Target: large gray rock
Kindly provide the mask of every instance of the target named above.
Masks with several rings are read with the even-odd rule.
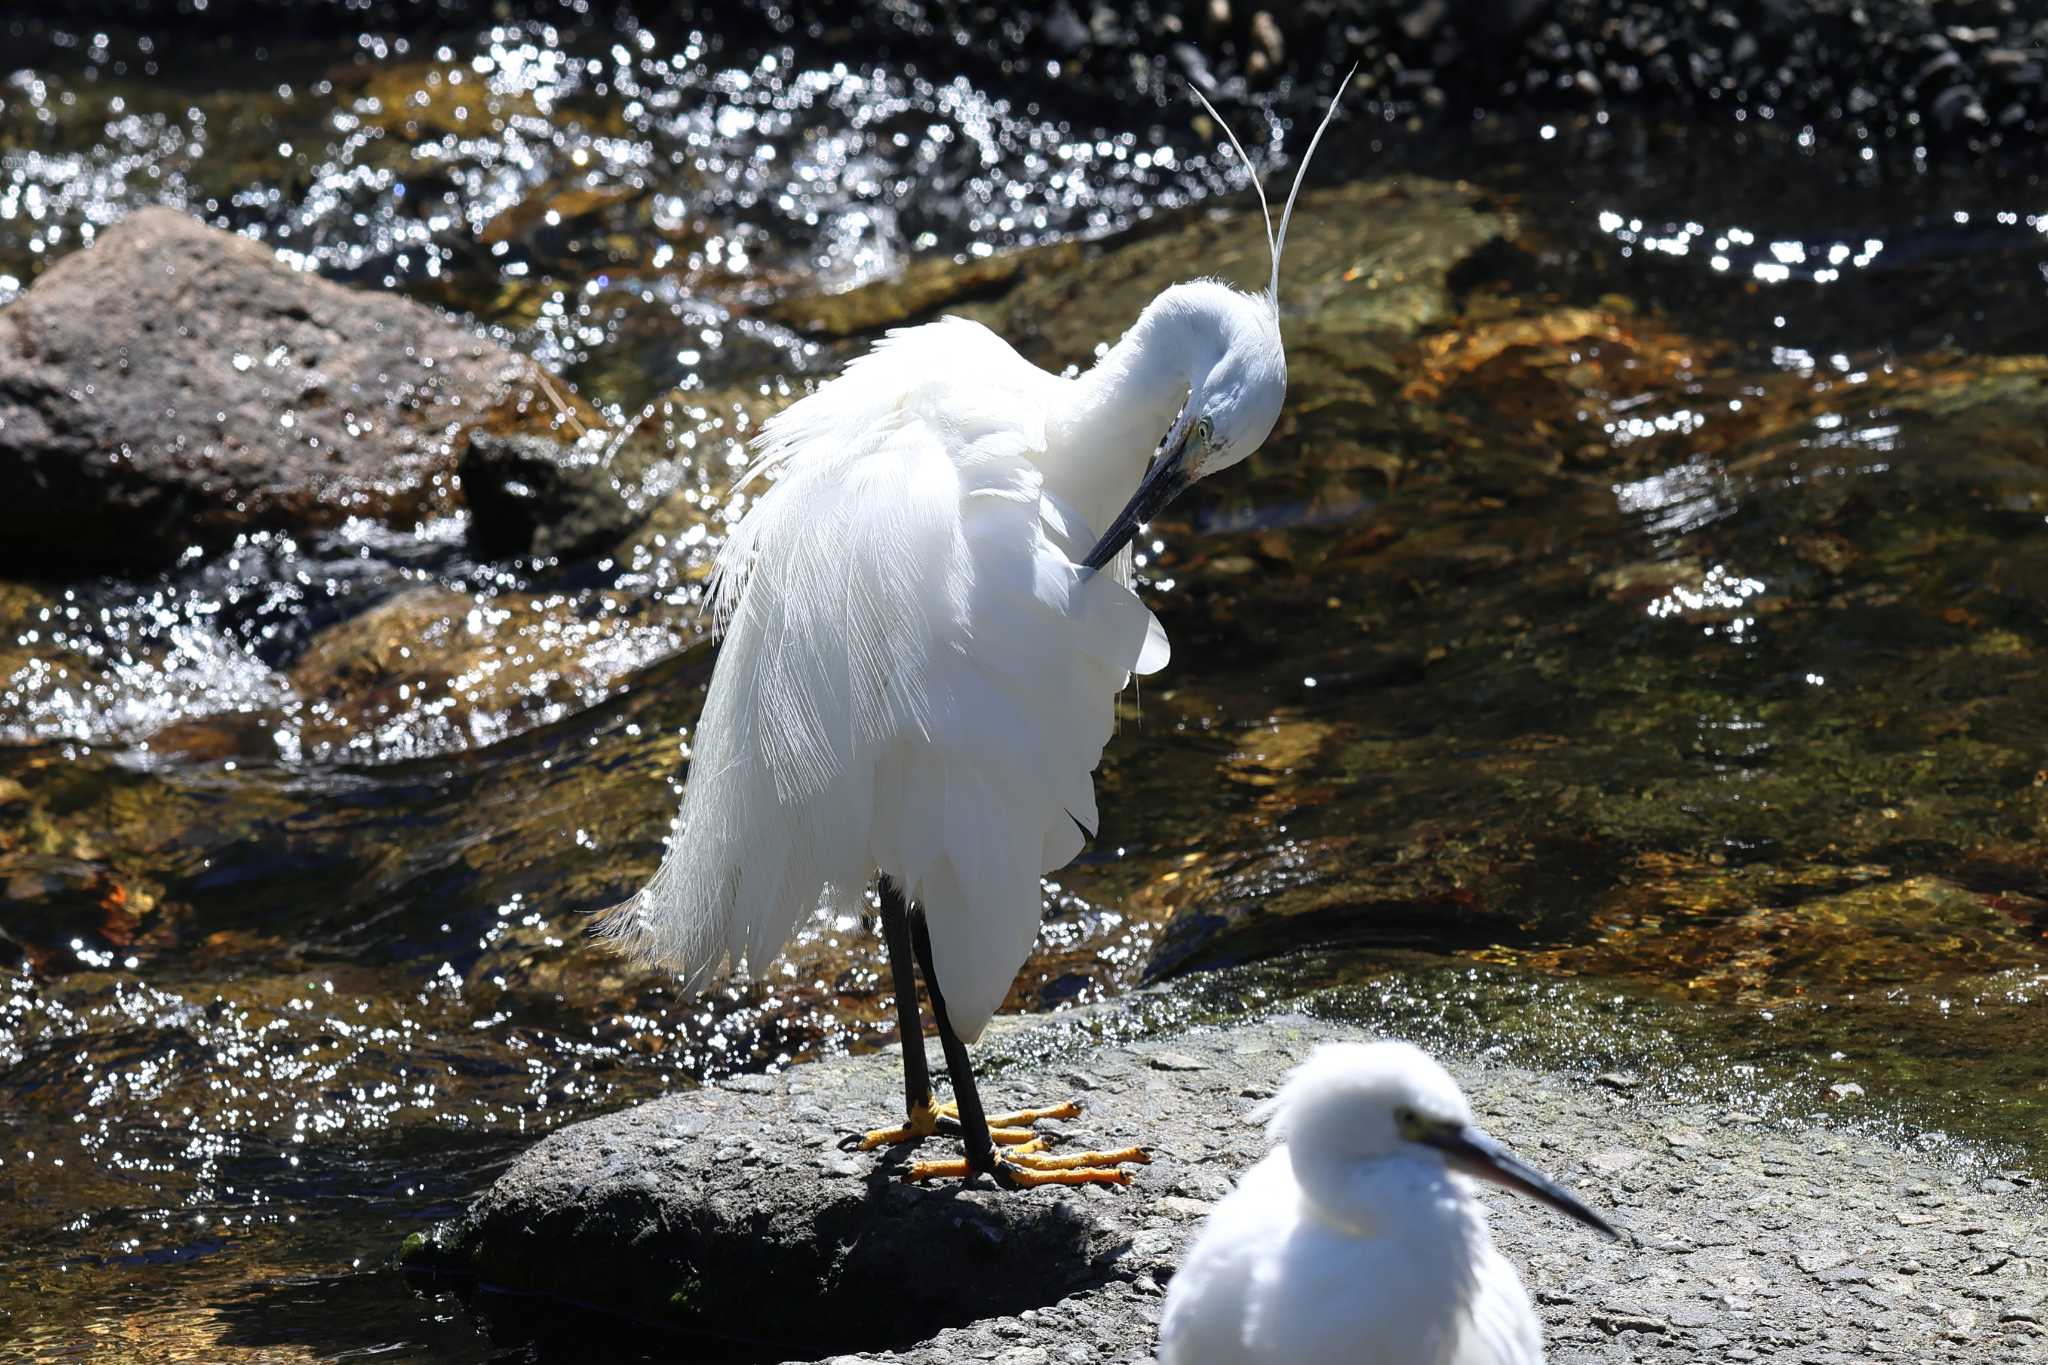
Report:
[[[26,576],[162,567],[190,546],[213,547],[255,528],[315,529],[359,515],[403,525],[456,505],[456,448],[469,428],[546,431],[557,413],[532,362],[400,297],[347,289],[282,265],[267,248],[167,209],[142,210],[104,233],[94,246],[58,262],[0,315],[0,571]]]
[[[1149,1361],[1166,1280],[1207,1210],[1265,1147],[1248,1111],[1315,1043],[1359,1030],[1292,1015],[1108,1048],[1085,1017],[998,1030],[984,1091],[994,1102],[1078,1095],[1090,1109],[1074,1140],[1151,1143],[1156,1159],[1127,1187],[998,1192],[983,1184],[906,1187],[891,1178],[900,1157],[840,1154],[839,1134],[889,1117],[902,1102],[895,1056],[831,1060],[658,1102],[566,1128],[524,1153],[466,1216],[408,1245],[407,1263],[475,1277],[498,1306],[545,1302],[544,1320],[577,1303],[643,1318],[653,1345],[666,1327],[720,1337],[733,1358],[769,1361],[848,1353],[911,1363]],[[1734,1359],[2031,1361],[2048,1359],[2040,1326],[2048,1317],[2037,1259],[2048,1214],[2037,1190],[1828,1125],[1786,1127],[1729,1105],[1659,1100],[1620,1076],[1600,1083],[1477,1060],[1452,1061],[1485,1124],[1633,1233],[1632,1243],[1609,1244],[1541,1207],[1490,1192],[1497,1236],[1542,1305],[1553,1365]],[[704,1338],[680,1336],[675,1355],[704,1350]]]

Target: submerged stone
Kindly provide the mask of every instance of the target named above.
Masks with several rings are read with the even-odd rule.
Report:
[[[1281,270],[1280,306],[1291,374],[1328,379],[1333,369],[1390,368],[1391,348],[1450,317],[1455,307],[1449,282],[1454,269],[1511,228],[1509,219],[1468,184],[1398,175],[1305,192],[1296,206]],[[1208,276],[1256,293],[1268,287],[1271,265],[1258,208],[1241,201],[1229,209],[1207,206],[1174,214],[1111,241],[1081,263],[1055,252],[1030,261],[1018,286],[999,299],[959,310],[987,323],[1034,361],[1052,366],[1091,363],[1096,345],[1115,341],[1157,293],[1178,282]]]
[[[2038,863],[2015,845],[2042,817],[2038,758],[2048,582],[2034,531],[2048,502],[2048,452],[2038,419],[2045,363],[2037,357],[1903,359],[1842,374],[1768,367],[1645,310],[1505,298],[1474,280],[1464,316],[1399,353],[1396,380],[1350,420],[1385,423],[1403,457],[1397,478],[1349,484],[1361,526],[1317,527],[1315,506],[1336,506],[1322,377],[1297,381],[1300,433],[1249,464],[1291,522],[1283,544],[1269,544],[1257,519],[1213,515],[1221,533],[1165,548],[1150,571],[1177,585],[1160,612],[1181,653],[1209,663],[1148,703],[1202,743],[1142,736],[1105,765],[1171,769],[1147,790],[1148,805],[1174,789],[1217,793],[1201,829],[1162,829],[1150,880],[1129,893],[1134,914],[1172,917],[1146,960],[1153,977],[1321,944],[1420,945],[1559,971],[1657,981],[1682,994],[1764,1001],[1861,998],[1880,986],[2040,970],[2040,932]]]
[[[1007,290],[1025,271],[1054,271],[1072,268],[1085,254],[1078,242],[1065,242],[957,261],[944,258],[913,261],[896,275],[838,292],[805,292],[793,294],[762,310],[765,316],[809,333],[838,338],[858,335],[920,320],[953,305]]]

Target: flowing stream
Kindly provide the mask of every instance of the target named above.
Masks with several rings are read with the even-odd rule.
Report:
[[[1242,175],[1187,109],[1109,103],[1049,77],[969,75],[820,38],[612,20],[575,27],[528,20],[422,38],[370,31],[179,51],[161,33],[63,34],[0,84],[0,308],[134,207],[164,202],[265,243],[296,267],[456,312],[533,357],[654,455],[635,485],[649,519],[611,554],[572,564],[479,560],[462,518],[255,535],[156,577],[0,583],[0,1356],[140,1360],[504,1359],[453,1299],[407,1288],[391,1254],[550,1127],[719,1076],[887,1041],[892,1011],[866,927],[819,921],[764,978],[691,999],[584,940],[586,913],[629,892],[659,859],[711,658],[697,607],[746,432],[893,322],[962,307],[1066,365],[1127,323],[1142,294],[1061,290],[1062,271],[1144,262],[1208,231],[1257,264]],[[1011,1006],[1068,1009],[1165,981],[1154,1016],[1202,1020],[1309,992],[1367,1025],[1573,1068],[1637,1072],[1771,1116],[1821,1108],[1987,1164],[2039,1172],[2048,1048],[2048,191],[2023,167],[1938,163],[1740,122],[1693,130],[1591,118],[1482,120],[1460,131],[1352,121],[1333,132],[1291,249],[1374,277],[1299,326],[1290,417],[1258,460],[1157,528],[1142,570],[1176,647],[1172,668],[1135,697],[1102,769],[1103,839],[1047,887],[1045,928]],[[1289,169],[1307,129],[1250,106],[1246,143]]]

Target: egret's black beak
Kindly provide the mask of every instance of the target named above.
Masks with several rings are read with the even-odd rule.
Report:
[[[1443,1151],[1451,1168],[1530,1196],[1615,1240],[1621,1236],[1612,1226],[1558,1184],[1525,1163],[1478,1128],[1467,1124],[1437,1128],[1415,1135],[1417,1140]]]
[[[1134,494],[1083,562],[1088,569],[1099,569],[1110,562],[1132,540],[1140,526],[1149,522],[1193,481],[1189,476],[1189,449],[1197,424],[1190,423],[1172,448],[1156,458]]]

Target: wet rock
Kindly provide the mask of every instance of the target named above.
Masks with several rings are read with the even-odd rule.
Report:
[[[917,321],[952,305],[1004,290],[1028,271],[1069,269],[1083,256],[1079,243],[1066,242],[958,261],[942,258],[915,261],[896,275],[851,289],[830,293],[799,293],[778,301],[763,310],[763,315],[810,333],[831,337],[855,336]]]
[[[290,269],[261,246],[166,209],[144,209],[103,234],[94,246],[57,263],[0,315],[0,568],[27,576],[155,569],[258,528],[314,529],[359,516],[405,526],[455,506],[457,445],[469,428],[543,430],[555,415],[533,363],[395,295],[350,290]]]
[[[478,553],[491,558],[530,556],[572,559],[600,551],[634,530],[646,514],[620,482],[621,471],[606,460],[604,440],[587,440],[568,447],[545,435],[471,432],[458,468],[470,515],[469,539]]]
[[[1278,73],[1285,60],[1285,39],[1277,22],[1269,11],[1261,10],[1254,14],[1251,24],[1252,50],[1246,61],[1247,76],[1255,82],[1261,82]]]
[[[1400,175],[1303,193],[1292,222],[1281,280],[1281,306],[1291,372],[1323,365],[1322,350],[1343,346],[1347,366],[1391,366],[1390,348],[1451,315],[1450,276],[1459,264],[1510,229],[1508,219],[1468,185]],[[1204,207],[1131,234],[1084,262],[1050,256],[1031,262],[1018,286],[994,302],[957,310],[982,319],[1040,364],[1088,363],[1097,344],[1119,336],[1158,292],[1199,272],[1251,290],[1264,290],[1271,274],[1266,242],[1255,205],[1241,204],[1226,210]]]
[[[533,1149],[500,1178],[455,1228],[409,1247],[407,1263],[463,1267],[496,1286],[593,1303],[674,1325],[727,1334],[734,1328],[732,1304],[774,1302],[777,1311],[746,1328],[771,1359],[913,1342],[941,1327],[1016,1314],[1104,1284],[1118,1274],[1127,1232],[1115,1210],[1138,1201],[1096,1191],[1056,1191],[1020,1200],[986,1189],[917,1188],[903,1185],[891,1160],[841,1153],[839,1136],[885,1117],[902,1103],[895,1059],[871,1057],[657,1102],[565,1129]]]
[[[478,1300],[501,1330],[594,1330],[613,1312],[669,1326],[675,1354],[702,1349],[692,1329],[718,1330],[733,1359],[880,1358],[926,1365],[970,1359],[1080,1359],[1141,1360],[1154,1348],[1162,1291],[1209,1206],[1265,1147],[1243,1116],[1291,1064],[1324,1039],[1366,1036],[1358,1026],[1295,1014],[1102,1048],[1087,1018],[998,1025],[983,1053],[992,1062],[984,1090],[1006,1098],[1054,1096],[1077,1053],[1118,1079],[1091,1093],[1075,1141],[1154,1139],[1155,1160],[1126,1188],[999,1193],[986,1185],[907,1187],[892,1178],[904,1153],[846,1156],[834,1140],[900,1106],[898,1060],[884,1055],[803,1065],[752,1089],[715,1088],[570,1126],[530,1148],[463,1217],[409,1241],[402,1259],[414,1272],[512,1290]],[[1637,1235],[1619,1246],[1579,1232],[1542,1207],[1489,1191],[1497,1239],[1542,1306],[1552,1361],[1574,1365],[1614,1359],[1605,1342],[1628,1341],[1632,1360],[1766,1357],[1825,1315],[1824,1300],[1853,1288],[1890,1287],[1909,1265],[1919,1312],[1891,1321],[1884,1335],[1898,1358],[1933,1358],[1952,1313],[1973,1311],[1985,1282],[1946,1251],[1960,1228],[2017,1237],[2043,1214],[2037,1194],[2018,1187],[1970,1196],[1911,1227],[1893,1217],[1900,1187],[1945,1182],[1938,1160],[1859,1133],[1732,1124],[1714,1104],[1626,1098],[1579,1080],[1480,1060],[1451,1060],[1488,1126]],[[1665,1290],[1699,1283],[1740,1285],[1741,1303]],[[2000,1319],[2000,1346],[2023,1344],[2033,1326],[2025,1313]],[[775,1315],[745,1314],[745,1340],[734,1344],[732,1304],[773,1301]],[[1673,1149],[1661,1137],[1674,1128],[1715,1134],[1710,1144]],[[1159,1056],[1198,1057],[1200,1070],[1160,1069]]]
[[[401,593],[317,634],[288,672],[292,688],[303,706],[297,742],[306,751],[331,757],[380,752],[378,736],[393,734],[421,755],[476,747],[592,704],[625,672],[671,654],[696,636],[689,611],[648,601],[581,601],[563,596],[504,593],[482,599],[436,587],[424,586]]]
[[[1967,86],[1958,85],[1946,88],[1934,98],[1930,107],[1935,125],[1944,132],[1953,132],[1965,124],[1981,126],[1988,122],[1988,116],[1975,91]]]
[[[2013,76],[2048,45],[2048,21],[2037,4],[1996,0],[1961,7],[1918,0],[1757,0],[1741,5],[1490,0],[1314,0],[1262,9],[1221,0],[1153,0],[1134,6],[1070,2],[1018,9],[962,0],[879,6],[860,0],[819,0],[804,9],[817,29],[863,52],[919,54],[942,41],[958,75],[995,76],[1030,95],[1041,80],[1104,101],[1174,102],[1176,76],[1194,78],[1226,106],[1271,89],[1290,118],[1318,111],[1350,63],[1359,63],[1359,111],[1370,124],[1425,111],[1463,122],[1473,111],[1530,110],[1627,101],[1684,117],[1725,119],[1731,112],[1854,141],[1870,135],[1924,141],[1932,132],[1961,145],[1989,131],[1966,120],[1943,127],[1931,108],[1947,85],[2012,86],[2013,137],[2026,139],[2048,108],[2040,76]],[[266,32],[357,31],[365,25],[405,32],[493,23],[505,9],[481,0],[439,0],[423,26],[418,8],[383,0],[333,0],[283,7],[255,0],[216,0],[203,9],[175,0],[93,0],[62,12],[77,24],[95,12],[123,25],[164,21],[245,41]],[[485,101],[445,99],[443,89],[409,72],[368,115],[396,147],[528,111],[500,92]],[[735,32],[763,23],[774,6],[748,0],[730,18]],[[55,21],[31,22],[17,44],[58,46]],[[1918,75],[1932,59],[1944,64],[1931,80]],[[1844,99],[1860,88],[1870,102]],[[1975,26],[1953,23],[1959,9]]]

